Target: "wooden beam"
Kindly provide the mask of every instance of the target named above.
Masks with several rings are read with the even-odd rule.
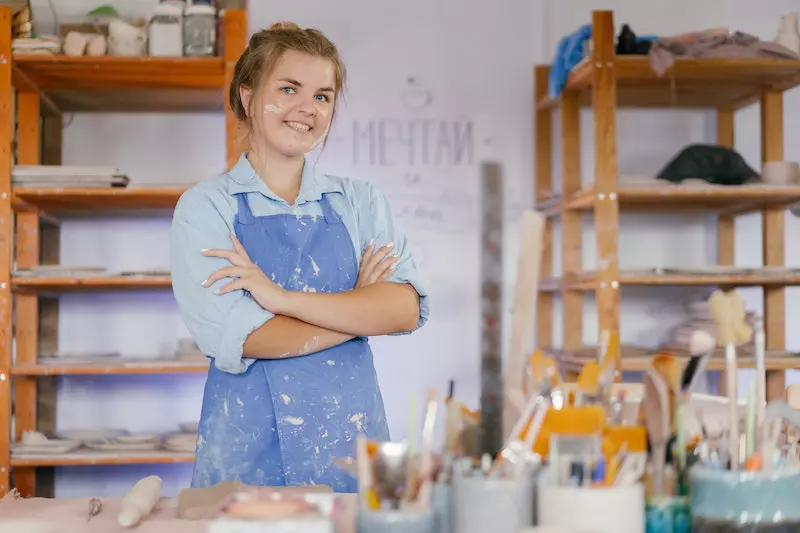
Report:
[[[568,198],[581,189],[580,144],[580,109],[579,92],[569,91],[562,94],[561,121],[561,198]],[[562,209],[561,216],[562,251],[562,278],[582,272],[582,255],[581,250],[582,240],[581,211]],[[579,349],[583,344],[583,292],[573,290],[563,283],[561,292],[562,304],[563,348],[569,350]]]
[[[735,216],[731,214],[718,215],[717,230],[717,264],[722,265],[735,265]],[[729,148],[734,148],[735,136],[735,110],[727,108],[717,109],[717,144]],[[718,372],[718,379],[717,394],[726,395],[726,374],[724,370]]]
[[[534,197],[535,205],[552,196],[553,190],[552,153],[552,112],[548,110],[537,110],[535,103],[547,95],[549,80],[550,66],[536,66],[534,72],[534,118],[535,128],[534,151],[535,156]],[[536,342],[538,346],[553,346],[553,293],[540,291],[538,295],[536,315]],[[541,279],[550,279],[553,274],[553,253],[552,246],[554,227],[552,219],[548,217],[545,222],[542,246],[542,256]]]
[[[11,43],[11,8],[7,6],[0,6],[0,57],[5,57],[7,61],[0,61],[0,306],[0,498],[10,491],[10,456],[11,390],[10,369],[12,362],[12,313],[13,309],[10,277],[13,240],[12,235],[11,178],[14,123],[12,106],[11,61],[12,52]]]
[[[246,139],[246,132],[242,131],[241,127],[229,105],[228,93],[233,77],[237,61],[246,48],[247,44],[247,19],[245,10],[225,10],[224,15],[224,68],[225,84],[224,95],[226,115],[226,160],[228,169],[234,166],[244,148],[243,143]]]
[[[784,160],[783,96],[782,92],[764,92],[761,97],[761,150],[763,162]],[[786,339],[785,318],[786,310],[785,287],[764,287],[763,294],[764,324],[767,350],[785,350]],[[784,266],[785,231],[784,226],[786,211],[782,208],[767,208],[762,211],[762,232],[763,262],[765,266]],[[785,396],[785,371],[769,371],[767,375],[767,400],[780,399]]]
[[[618,255],[619,207],[616,192],[617,187],[616,108],[616,83],[614,55],[614,24],[612,11],[594,11],[592,17],[592,39],[593,47],[591,59],[594,65],[592,93],[595,130],[595,189],[597,197],[594,222],[596,243],[598,279],[596,290],[596,297],[599,331],[619,331],[620,300]]]

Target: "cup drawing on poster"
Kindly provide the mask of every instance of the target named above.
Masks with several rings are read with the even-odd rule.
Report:
[[[461,116],[453,118],[436,116],[436,98],[417,78],[409,77],[399,95],[402,111],[399,115],[384,117],[354,118],[336,128],[340,133],[335,140],[346,145],[344,153],[350,152],[349,167],[366,169],[363,174],[376,183],[389,197],[398,220],[404,228],[442,233],[468,233],[476,230],[477,176],[479,169],[475,163],[476,135],[473,120]]]

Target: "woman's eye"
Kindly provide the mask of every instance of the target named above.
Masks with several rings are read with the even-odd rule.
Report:
[[[328,96],[326,95],[317,95],[317,97],[316,98],[323,102],[328,102],[329,100]]]
[[[286,93],[288,94],[292,94],[294,91],[294,89],[290,87],[283,87],[281,90]]]

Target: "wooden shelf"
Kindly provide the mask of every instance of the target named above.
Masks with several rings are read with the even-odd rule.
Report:
[[[653,354],[659,351],[671,352],[686,360],[690,357],[685,349],[673,348],[653,349],[622,345],[621,364],[623,371],[643,371],[650,367]],[[544,350],[555,354],[557,359],[567,368],[574,366],[578,368],[586,361],[596,359],[597,347],[587,346],[579,350],[568,354],[559,349],[550,349]],[[766,352],[766,370],[777,370],[800,369],[800,353],[780,352],[771,353]],[[737,351],[737,364],[740,369],[754,369],[755,363],[751,347],[740,347]],[[725,371],[724,349],[719,346],[708,362],[706,369],[714,371]]]
[[[782,274],[758,273],[733,275],[701,274],[653,274],[642,271],[630,271],[620,270],[618,281],[620,285],[629,286],[728,286],[732,287],[749,286],[771,286],[780,287],[800,285],[800,273]],[[598,272],[585,272],[580,274],[570,275],[563,279],[559,278],[552,278],[541,281],[540,292],[555,292],[565,286],[567,290],[582,291],[592,291],[598,287]]]
[[[17,89],[38,92],[62,111],[94,112],[107,111],[187,112],[208,111],[224,111],[225,85],[224,59],[220,57],[200,58],[119,57],[109,56],[94,57],[14,53],[13,58],[13,83]]]
[[[209,363],[205,361],[159,360],[111,358],[115,360],[108,362],[87,363],[83,362],[73,363],[66,361],[56,361],[31,365],[17,365],[11,368],[11,376],[30,377],[68,375],[118,375],[204,373],[208,371]]]
[[[207,58],[104,57],[78,57],[14,52],[8,28],[14,23],[10,6],[0,6],[0,23],[7,25],[0,49],[0,121],[5,125],[0,160],[2,193],[0,197],[0,267],[2,287],[13,289],[15,297],[0,299],[0,372],[16,379],[0,380],[0,491],[0,499],[14,487],[25,497],[54,495],[53,479],[45,477],[37,485],[36,466],[100,465],[193,462],[193,454],[178,454],[165,451],[121,454],[81,450],[65,455],[11,456],[11,445],[26,431],[54,432],[57,424],[56,409],[36,409],[42,394],[55,394],[52,380],[40,376],[69,375],[199,373],[208,371],[208,361],[129,361],[127,357],[105,362],[49,361],[37,358],[40,352],[58,350],[59,295],[65,291],[94,291],[171,290],[171,276],[131,276],[108,272],[101,278],[90,272],[84,277],[63,277],[74,273],[62,270],[46,273],[57,277],[34,277],[24,271],[59,262],[61,215],[90,218],[99,223],[98,217],[157,217],[172,211],[186,188],[183,184],[94,189],[14,187],[13,165],[61,165],[64,135],[69,112],[214,112],[224,117],[225,169],[233,166],[242,153],[239,122],[226,102],[236,64],[248,44],[247,13],[245,9],[226,9],[220,13],[220,56]],[[12,403],[15,407],[12,433]]]
[[[764,90],[784,91],[800,84],[800,60],[764,59],[705,59],[677,58],[670,70],[660,77],[653,71],[647,56],[613,56],[613,75],[616,82],[617,107],[674,108],[718,108],[725,107],[738,108],[754,102]],[[581,104],[591,106],[591,88],[594,82],[597,68],[590,58],[586,58],[570,72],[565,90],[581,91]],[[539,100],[537,106],[540,110],[554,108],[560,104],[559,100],[546,97]]]
[[[105,188],[101,189],[89,188],[82,189],[70,188],[14,188],[12,202],[14,209],[18,211],[27,211],[35,209],[43,210],[51,214],[68,214],[72,213],[87,214],[97,213],[106,215],[110,213],[120,213],[144,210],[173,210],[181,195],[185,192],[186,188],[131,188]]]
[[[38,454],[12,455],[11,460],[12,467],[72,466],[115,465],[156,464],[189,463],[194,462],[194,453],[179,453],[160,450],[144,452],[103,452],[85,449],[65,454]]]
[[[652,212],[680,212],[693,211],[714,214],[739,214],[771,207],[789,207],[800,202],[800,186],[758,185],[732,186],[686,186],[666,183],[659,185],[629,185],[621,184],[615,193],[621,210],[632,212],[641,211]],[[592,210],[600,200],[593,185],[587,185],[564,202],[559,195],[539,203],[538,208],[551,216],[559,215],[562,210]]]
[[[13,288],[18,291],[34,290],[63,292],[61,291],[88,291],[154,289],[159,288],[171,288],[171,277],[167,276],[113,276],[105,277],[67,278],[51,277],[13,277]]]

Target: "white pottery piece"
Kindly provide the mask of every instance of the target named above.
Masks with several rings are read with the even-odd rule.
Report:
[[[146,29],[135,26],[119,19],[113,19],[109,24],[108,53],[113,56],[145,56],[147,37]]]
[[[787,48],[795,53],[800,55],[800,32],[798,32],[798,13],[789,13],[782,16],[778,32],[775,39],[775,42]]]

